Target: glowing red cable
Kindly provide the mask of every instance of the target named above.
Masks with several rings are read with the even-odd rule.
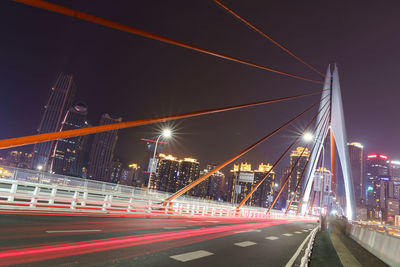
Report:
[[[323,82],[311,79],[306,78],[301,76],[277,70],[247,61],[243,60],[205,49],[198,47],[172,39],[145,31],[129,26],[108,20],[82,12],[51,3],[41,0],[14,0],[14,1],[50,11],[61,14],[73,17],[111,28],[130,33],[138,35],[155,40],[185,48],[193,50],[198,52],[215,56],[224,59],[243,64],[268,71],[286,76],[316,83],[323,84]]]
[[[226,10],[230,13],[235,17],[244,23],[252,29],[261,35],[280,48],[288,54],[293,57],[300,62],[307,66],[307,67],[323,77],[325,77],[325,75],[312,66],[306,62],[289,50],[266,34],[246,20],[238,14],[219,1],[215,0],[213,1]]]

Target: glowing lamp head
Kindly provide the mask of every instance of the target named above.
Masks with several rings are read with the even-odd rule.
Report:
[[[311,142],[314,138],[313,134],[309,132],[307,132],[303,134],[303,140],[306,142]]]
[[[173,132],[169,129],[165,129],[162,131],[162,135],[164,138],[168,138],[171,137],[172,133]]]
[[[37,167],[37,171],[38,169],[39,171],[43,169],[43,166],[42,165],[38,165]]]

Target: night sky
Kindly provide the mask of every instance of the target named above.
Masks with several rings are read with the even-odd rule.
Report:
[[[88,104],[90,122],[96,125],[103,112],[126,121],[168,115],[317,91],[321,89],[320,85],[283,76],[185,49],[9,1],[0,1],[0,31],[0,86],[2,94],[0,109],[0,139],[35,134],[52,86],[59,72],[72,72],[78,89],[78,100]],[[223,0],[225,4],[325,74],[328,64],[338,63],[349,140],[362,142],[368,152],[383,153],[400,160],[399,125],[396,120],[400,114],[399,106],[400,62],[399,52],[400,42],[399,27],[399,1],[251,1]],[[163,0],[155,1],[76,1],[52,1],[52,2],[178,40],[284,71],[321,80],[319,76],[234,18],[212,1]],[[319,95],[292,101],[168,123],[174,130],[175,137],[166,148],[166,152],[182,157],[193,156],[204,166],[208,163],[220,163],[254,142],[317,100]],[[140,162],[144,156],[144,145],[139,138],[155,138],[163,124],[120,130],[116,156],[127,162]],[[296,122],[293,127],[269,140],[242,158],[256,165],[262,162],[273,162],[306,124],[311,114]]]

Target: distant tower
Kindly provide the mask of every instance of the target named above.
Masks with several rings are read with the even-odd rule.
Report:
[[[364,182],[363,166],[364,162],[363,151],[363,145],[357,142],[351,142],[353,143],[348,143],[349,153],[350,166],[353,180],[355,200],[356,202],[356,206],[360,206],[364,201],[362,200],[365,200],[364,195],[364,186],[363,188]]]
[[[81,170],[83,166],[84,151],[87,141],[88,136],[84,135],[66,139],[57,140],[53,149],[49,169],[50,171],[58,174],[82,177]],[[60,131],[70,130],[88,127],[87,118],[87,107],[83,104],[78,104],[68,110],[64,118]]]
[[[118,139],[117,130],[103,132],[95,134],[92,146],[90,152],[88,168],[88,175],[90,179],[108,182],[111,182],[111,165],[112,163],[114,150]],[[121,122],[122,118],[115,119],[111,118],[109,114],[103,114],[100,120],[100,125],[103,125]]]
[[[175,191],[177,191],[198,179],[200,174],[200,164],[195,158],[188,157],[181,161],[179,168],[178,180]],[[204,197],[207,193],[208,189],[208,185],[209,179],[208,181],[204,181],[194,188],[187,193],[193,196]]]
[[[386,155],[378,154],[367,155],[366,166],[366,172],[365,183],[367,206],[367,215],[369,219],[382,219],[385,217],[386,207],[386,198],[393,198],[393,193],[389,191],[390,178],[389,173],[390,168],[389,167],[388,158]]]
[[[297,184],[301,177],[303,170],[306,166],[307,161],[310,156],[310,151],[306,148],[301,147],[297,147],[297,149],[292,151],[290,155],[290,169],[294,168],[288,182],[288,190],[287,199],[289,202],[294,193]],[[300,183],[299,187],[296,192],[296,195],[293,201],[295,203],[300,201],[300,197],[303,191],[306,178],[303,178]],[[295,164],[297,160],[298,160],[299,161],[297,163],[295,167]],[[301,156],[301,157],[299,160],[297,159]]]
[[[175,192],[178,179],[179,164],[180,164],[179,160],[175,157],[171,155],[167,155],[160,153],[158,157],[157,163],[157,167],[155,177],[155,179],[152,178],[150,185],[150,189],[155,189],[161,191],[171,192]]]
[[[53,132],[59,131],[66,113],[73,103],[76,91],[76,87],[74,83],[72,74],[61,73],[51,89],[50,97],[45,107],[45,111],[38,129],[38,134]],[[48,170],[49,161],[53,146],[54,148],[55,141],[51,141],[47,142],[39,143],[34,146],[33,165],[33,169],[41,169]]]

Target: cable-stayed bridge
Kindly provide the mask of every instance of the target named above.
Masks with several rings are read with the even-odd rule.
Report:
[[[322,85],[320,91],[260,100],[260,101],[172,115],[41,134],[0,140],[0,149],[9,148],[110,131],[237,110],[298,99],[314,98],[314,102],[305,109],[301,110],[293,117],[283,121],[279,127],[261,135],[259,139],[243,145],[243,150],[229,156],[214,169],[172,194],[148,189],[143,189],[28,170],[4,167],[0,180],[0,209],[4,216],[3,236],[8,240],[0,254],[0,265],[25,264],[52,265],[101,265],[174,266],[181,264],[224,266],[260,265],[287,266],[308,264],[314,239],[319,227],[316,221],[321,219],[312,214],[313,205],[312,192],[316,167],[324,165],[319,163],[325,144],[330,141],[332,165],[337,153],[344,178],[346,204],[342,207],[349,222],[354,218],[355,210],[343,108],[337,66],[328,67],[325,75],[221,2],[214,0],[217,5],[306,67],[320,78],[313,79],[196,46],[42,0],[14,0],[17,2],[106,27],[179,47],[290,78]],[[249,206],[248,201],[270,174],[293,148],[301,142],[301,135],[294,138],[273,164],[271,169],[256,183],[252,185],[250,192],[238,203],[224,203],[189,197],[185,194],[262,143],[284,131],[311,113],[311,119],[305,122],[304,132],[312,132],[313,140],[304,147],[299,157],[285,177],[270,206],[266,209]],[[306,149],[310,149],[310,155],[295,186],[295,190],[284,212],[272,209],[285,189],[298,161]],[[333,172],[334,182],[337,176]]]

